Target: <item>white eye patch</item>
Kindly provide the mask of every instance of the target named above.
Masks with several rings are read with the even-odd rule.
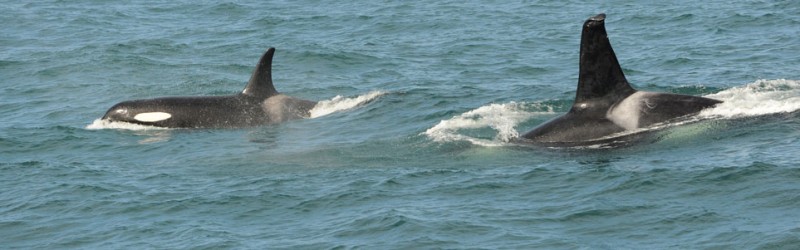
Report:
[[[162,121],[171,118],[171,114],[170,113],[160,112],[148,112],[146,113],[141,113],[134,116],[134,119],[141,122],[153,122]]]

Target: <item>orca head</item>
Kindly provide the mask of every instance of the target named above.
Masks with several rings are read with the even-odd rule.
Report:
[[[583,25],[580,48],[579,79],[575,101],[570,112],[582,113],[603,114],[613,105],[636,91],[630,86],[623,73],[621,67],[611,46],[604,25],[606,15],[602,13],[586,20]]]
[[[123,122],[150,125],[169,120],[174,115],[169,112],[154,109],[152,104],[143,100],[135,100],[133,101],[127,101],[119,103],[111,107],[105,114],[102,119],[110,121]]]

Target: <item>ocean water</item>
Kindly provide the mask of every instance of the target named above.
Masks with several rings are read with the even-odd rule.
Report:
[[[581,1],[311,1],[155,1],[2,1],[0,9],[0,135],[0,248],[25,249],[165,249],[394,249],[469,248],[488,249],[796,249],[800,247],[800,19],[800,1],[607,1],[588,3]],[[575,93],[581,22],[603,11],[609,36],[629,81],[638,89],[705,96],[726,101],[689,122],[658,128],[656,139],[623,147],[541,148],[511,144],[510,139],[568,110]],[[321,102],[312,118],[256,128],[207,130],[168,129],[105,123],[98,120],[111,105],[124,100],[169,96],[229,95],[241,91],[259,57],[269,46],[277,48],[272,72],[277,90],[289,95]]]

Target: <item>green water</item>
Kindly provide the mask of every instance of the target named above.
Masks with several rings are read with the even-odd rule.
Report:
[[[594,4],[574,1],[470,2],[326,2],[322,1],[256,2],[171,1],[167,2],[38,1],[33,3],[5,2],[0,5],[0,128],[0,240],[2,248],[165,248],[172,249],[269,248],[312,249],[342,248],[633,249],[756,248],[789,249],[800,247],[800,153],[800,98],[800,4],[793,2],[641,2],[613,1]],[[606,29],[629,81],[638,89],[706,96],[723,100],[727,104],[703,114],[706,120],[658,131],[658,140],[616,149],[555,149],[519,147],[505,140],[568,110],[575,92],[580,26],[585,19],[600,12],[607,12]],[[168,96],[228,95],[241,91],[262,51],[276,46],[273,74],[277,90],[304,99],[329,101],[359,98],[380,91],[371,101],[316,118],[257,128],[214,130],[86,129],[112,105],[123,100]]]

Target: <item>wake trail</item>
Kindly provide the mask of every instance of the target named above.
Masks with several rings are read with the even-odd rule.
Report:
[[[515,128],[516,125],[537,115],[554,114],[553,108],[549,106],[545,107],[547,111],[541,112],[531,111],[527,111],[527,106],[534,106],[541,107],[541,104],[532,104],[511,102],[504,104],[491,104],[483,106],[446,120],[443,120],[433,127],[425,131],[424,134],[436,142],[467,141],[477,145],[486,146],[501,146],[505,145],[512,139],[519,136],[518,132]],[[492,128],[498,132],[496,136],[492,140],[476,138],[466,135],[460,134],[459,130],[484,128],[486,127]]]
[[[778,80],[758,80],[752,83],[739,87],[732,88],[704,96],[705,97],[723,101],[723,102],[710,109],[703,110],[698,116],[705,118],[735,118],[756,116],[780,113],[788,113],[800,110],[800,81],[796,80],[776,79]]]
[[[361,106],[374,100],[381,96],[385,95],[388,92],[380,91],[373,91],[366,94],[350,98],[344,97],[338,95],[329,100],[320,101],[309,111],[310,115],[309,119],[310,118],[315,118],[327,115],[333,113],[350,109]]]

